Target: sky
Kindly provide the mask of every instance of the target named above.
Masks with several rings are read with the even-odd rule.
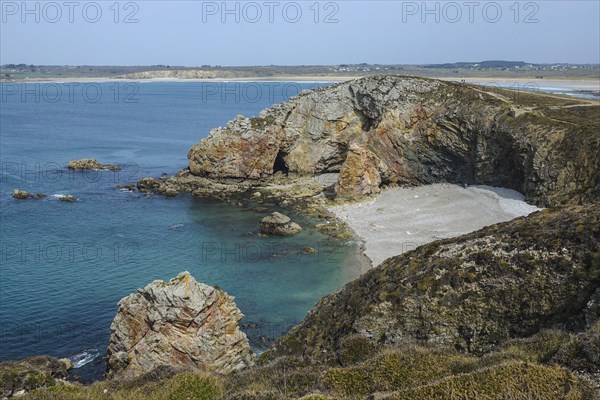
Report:
[[[60,0],[54,1],[0,1],[0,64],[16,63],[54,65],[165,65],[191,66],[212,65],[234,66],[249,65],[325,65],[358,63],[381,64],[423,64],[465,61],[506,60],[540,63],[600,63],[600,0],[576,1],[429,1],[241,1],[175,1],[171,0],[101,1]]]

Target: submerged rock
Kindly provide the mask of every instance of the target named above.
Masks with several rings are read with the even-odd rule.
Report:
[[[59,197],[59,200],[65,202],[74,202],[78,200],[77,198],[71,195],[64,195]]]
[[[6,361],[0,363],[0,399],[9,398],[39,388],[56,385],[57,381],[67,378],[67,371],[73,367],[72,363],[67,359],[58,359],[47,356],[37,356],[28,358],[18,361]]]
[[[265,234],[269,234],[283,236],[289,236],[294,235],[298,233],[302,230],[301,226],[294,222],[287,216],[278,212],[273,212],[272,214],[262,219],[260,223],[261,233]]]
[[[134,183],[129,183],[127,184],[121,184],[117,185],[117,189],[132,192],[134,192],[136,188],[136,184]]]
[[[119,309],[111,326],[110,342],[107,354],[107,371],[109,377],[124,378],[136,377],[164,366],[180,370],[200,370],[227,373],[254,365],[255,357],[248,343],[247,337],[239,328],[238,324],[243,316],[235,304],[234,299],[222,290],[198,282],[187,272],[183,272],[168,282],[156,280],[137,292],[126,297],[119,302]]]
[[[157,179],[149,177],[147,177],[139,180],[138,180],[136,185],[138,190],[141,192],[145,192],[146,193],[156,191],[161,185],[164,181],[164,179]]]
[[[14,189],[12,193],[13,198],[18,199],[41,199],[47,197],[45,194],[41,193],[34,194],[22,190],[16,189]]]
[[[86,158],[82,159],[72,160],[68,162],[67,168],[73,170],[109,170],[116,171],[121,170],[121,167],[117,165],[102,164],[93,158]]]

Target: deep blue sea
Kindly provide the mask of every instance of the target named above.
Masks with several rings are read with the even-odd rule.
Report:
[[[230,205],[184,195],[171,199],[117,190],[116,184],[133,182],[142,177],[174,173],[187,166],[187,150],[207,134],[211,128],[224,125],[238,114],[257,115],[260,110],[306,89],[324,85],[309,83],[146,83],[113,82],[78,84],[3,84],[0,105],[1,206],[0,217],[1,264],[0,273],[0,361],[44,354],[73,359],[77,367],[72,374],[85,382],[102,378],[110,325],[120,299],[156,279],[169,279],[188,269],[198,281],[221,287],[234,297],[244,315],[243,326],[257,352],[302,319],[319,298],[340,288],[355,275],[356,244],[331,240],[311,227],[317,222],[284,210],[307,229],[295,237],[282,239],[255,237],[259,221],[267,212],[255,212],[256,204]],[[69,160],[90,157],[124,166],[119,172],[103,171],[71,172],[64,168]],[[15,200],[10,195],[14,188],[48,194],[44,200]],[[58,195],[72,194],[80,200],[73,203],[58,201]],[[317,254],[303,254],[305,244],[319,249]],[[278,208],[267,204],[269,212]]]

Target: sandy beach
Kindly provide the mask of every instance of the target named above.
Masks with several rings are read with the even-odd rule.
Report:
[[[297,75],[286,76],[265,77],[223,78],[189,78],[191,79],[171,78],[133,79],[125,77],[64,78],[31,79],[11,81],[6,81],[3,83],[42,83],[46,82],[93,83],[120,82],[240,82],[339,82],[362,78],[362,76],[346,76],[342,75],[336,76],[295,76]],[[458,82],[464,81],[468,83],[490,86],[521,88],[525,87],[542,89],[549,88],[554,88],[558,90],[585,90],[600,91],[600,80],[586,79],[546,79],[524,78],[487,78],[483,77],[471,78],[456,78],[440,77],[435,79]]]
[[[10,81],[4,81],[1,83],[43,83],[47,82],[72,83],[95,83],[118,82],[181,82],[185,83],[194,82],[215,82],[219,83],[224,82],[304,82],[339,82],[362,78],[359,76],[278,76],[274,77],[260,77],[226,78],[168,78],[135,79],[124,77],[108,77],[86,78],[72,78],[68,77],[62,78],[25,79]]]
[[[513,190],[483,186],[464,187],[450,184],[436,184],[419,187],[387,189],[372,201],[333,207],[329,210],[349,225],[364,242],[366,255],[372,262],[374,267],[389,257],[409,251],[421,245],[435,240],[459,236],[499,222],[507,221],[520,216],[524,216],[540,209],[526,203],[522,194]]]

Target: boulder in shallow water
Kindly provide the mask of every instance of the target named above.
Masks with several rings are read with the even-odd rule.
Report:
[[[85,159],[72,160],[68,163],[67,168],[73,170],[109,170],[116,171],[121,170],[121,167],[117,165],[113,165],[103,164],[99,162],[93,158],[83,158]]]
[[[73,202],[77,201],[77,198],[71,195],[64,195],[59,197],[59,200],[65,202]]]
[[[260,223],[261,231],[262,233],[283,236],[290,236],[298,233],[303,230],[298,224],[294,222],[287,216],[278,212],[273,212],[272,214],[262,219]]]
[[[148,193],[156,191],[160,187],[163,182],[159,179],[155,179],[150,177],[146,177],[139,180],[138,179],[137,185],[136,185],[139,191],[142,192]]]
[[[178,370],[200,370],[227,373],[254,365],[255,356],[250,347],[246,336],[239,328],[238,324],[243,316],[235,304],[234,299],[222,290],[198,282],[187,272],[183,272],[168,282],[156,280],[137,292],[122,299],[119,303],[119,309],[112,323],[109,347],[107,353],[107,366],[108,376],[112,378],[127,378],[136,377],[163,367],[167,367]]]
[[[41,193],[34,194],[22,190],[16,189],[14,189],[12,193],[13,198],[18,199],[41,199],[47,197],[45,194]]]

